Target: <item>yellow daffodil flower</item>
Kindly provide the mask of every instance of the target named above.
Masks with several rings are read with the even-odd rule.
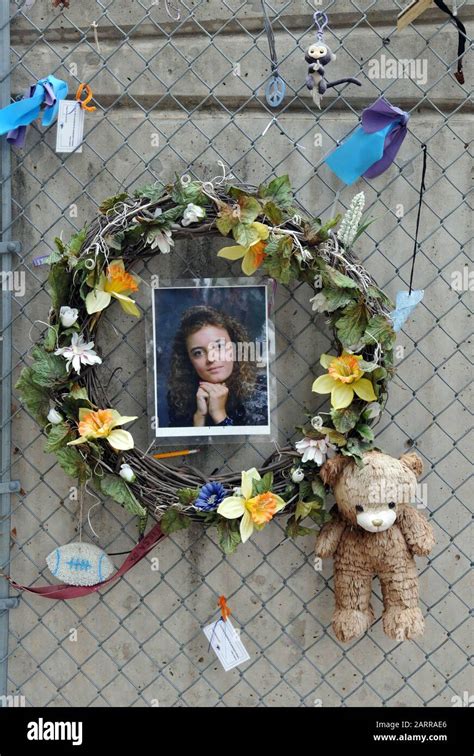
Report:
[[[331,394],[331,404],[334,409],[342,409],[348,407],[354,399],[354,394],[366,402],[371,402],[377,400],[372,383],[368,378],[363,378],[364,372],[360,367],[361,356],[343,352],[339,357],[323,354],[320,359],[320,364],[328,370],[327,374],[321,376],[316,379],[311,387],[313,391],[320,394]]]
[[[286,503],[281,497],[269,491],[252,497],[253,481],[262,479],[255,467],[242,473],[240,492],[223,500],[217,509],[217,513],[228,519],[242,518],[240,522],[240,533],[242,542],[245,543],[253,532],[254,528],[261,529],[272,519],[274,515],[284,507]]]
[[[249,276],[253,274],[261,265],[265,257],[265,240],[267,240],[269,235],[269,228],[264,224],[258,222],[254,222],[249,225],[258,233],[258,240],[247,247],[240,245],[225,247],[218,252],[217,256],[230,260],[237,260],[242,258],[242,271]]]
[[[132,435],[127,431],[120,429],[116,427],[132,421],[137,417],[127,416],[121,416],[116,410],[110,409],[103,409],[96,411],[92,411],[86,408],[81,408],[79,411],[79,421],[78,426],[79,436],[80,437],[68,443],[68,445],[76,445],[85,443],[90,439],[106,439],[113,449],[122,451],[134,448],[134,441]]]
[[[112,297],[118,300],[122,308],[127,314],[139,317],[141,313],[134,301],[129,295],[134,292],[138,291],[138,284],[135,276],[125,271],[124,263],[122,259],[115,259],[107,268],[106,273],[102,272],[96,285],[92,274],[86,281],[94,289],[87,296],[85,302],[88,314],[92,314],[103,310],[110,304]]]

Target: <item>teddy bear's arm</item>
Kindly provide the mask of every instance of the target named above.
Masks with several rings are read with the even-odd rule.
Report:
[[[412,553],[419,556],[427,556],[431,551],[435,543],[435,538],[433,530],[431,526],[423,515],[416,509],[410,506],[403,506],[398,516],[397,521],[408,546]]]
[[[317,537],[315,548],[315,554],[321,558],[327,558],[333,556],[337,548],[343,532],[346,526],[345,522],[339,517],[336,514],[333,519],[324,525]]]

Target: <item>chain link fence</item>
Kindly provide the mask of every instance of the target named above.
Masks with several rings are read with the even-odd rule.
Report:
[[[470,438],[469,387],[471,361],[468,296],[469,194],[469,138],[473,113],[467,90],[455,81],[456,31],[444,14],[431,9],[400,34],[395,30],[400,4],[389,0],[345,0],[313,5],[303,0],[268,0],[266,6],[273,25],[281,75],[288,86],[283,104],[273,111],[263,95],[272,67],[260,0],[160,1],[70,0],[68,8],[53,8],[48,0],[1,3],[2,105],[49,72],[68,81],[72,94],[81,80],[92,85],[97,111],[87,115],[82,154],[56,155],[54,128],[29,127],[25,148],[12,154],[2,139],[2,265],[13,285],[2,289],[2,405],[0,567],[27,585],[49,582],[44,557],[57,546],[76,539],[80,512],[71,484],[44,449],[44,437],[10,390],[46,320],[49,304],[45,288],[46,270],[33,260],[50,252],[55,235],[67,237],[94,216],[103,197],[187,172],[206,181],[221,173],[220,160],[237,179],[255,184],[288,172],[301,206],[323,218],[346,207],[355,192],[364,189],[374,222],[360,241],[359,255],[390,296],[408,285],[424,142],[428,147],[428,165],[415,286],[426,290],[424,299],[398,338],[397,375],[377,434],[378,444],[394,455],[414,446],[424,459],[429,513],[438,543],[429,559],[418,560],[426,635],[414,642],[394,643],[382,635],[380,586],[374,583],[376,623],[364,637],[343,647],[329,629],[334,598],[331,562],[319,574],[312,567],[313,535],[294,541],[285,538],[284,523],[274,522],[227,559],[220,551],[213,531],[197,526],[166,538],[146,560],[113,586],[75,602],[52,602],[26,594],[10,601],[6,580],[0,583],[0,695],[19,696],[2,701],[40,706],[423,706],[462,704],[471,690],[469,614]],[[277,288],[273,309],[277,335],[278,419],[280,443],[295,439],[294,427],[306,411],[319,409],[311,389],[320,354],[332,348],[329,326],[312,314],[307,285]],[[381,93],[411,114],[410,131],[394,166],[377,179],[345,188],[323,163],[324,156],[358,123],[359,113]],[[126,415],[139,415],[132,432],[143,449],[147,443],[146,375],[143,319],[133,322],[114,307],[101,330],[102,374],[112,402]],[[326,40],[337,54],[329,79],[356,75],[364,86],[331,89],[318,112],[305,87],[304,49],[314,37],[313,11],[325,10],[331,18]],[[138,271],[145,283],[156,272],[168,278],[228,274],[231,269],[215,256],[215,241],[181,242],[167,258],[153,259]],[[251,660],[226,674],[210,651],[201,627],[216,617],[218,595],[225,594]],[[136,541],[136,524],[112,501],[92,509],[85,533],[110,553],[128,551]],[[198,456],[203,469],[238,470],[260,464],[270,449],[248,444],[211,447]],[[474,14],[472,2],[457,5],[467,27]],[[466,82],[473,81],[470,57],[465,55]],[[143,285],[141,308],[149,308],[147,285]],[[11,62],[6,53],[11,32]],[[88,496],[87,511],[97,502]]]

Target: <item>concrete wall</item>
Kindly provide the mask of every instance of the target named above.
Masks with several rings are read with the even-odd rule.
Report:
[[[336,142],[357,124],[358,113],[384,90],[389,100],[411,112],[410,131],[395,165],[377,179],[340,190],[338,210],[363,188],[375,222],[360,242],[360,254],[370,271],[392,296],[408,282],[421,167],[420,143],[427,142],[429,157],[415,286],[425,289],[425,298],[399,338],[398,376],[391,385],[390,401],[378,428],[378,444],[397,456],[414,442],[424,461],[430,513],[438,540],[431,560],[419,560],[426,635],[414,643],[396,644],[384,637],[379,619],[366,636],[343,650],[329,629],[333,602],[332,563],[326,563],[322,575],[312,570],[313,535],[294,542],[284,539],[282,523],[274,523],[227,560],[220,554],[213,532],[196,527],[165,540],[152,555],[159,557],[159,572],[145,560],[115,587],[65,605],[25,595],[11,615],[10,687],[34,705],[270,705],[451,705],[451,697],[471,688],[466,663],[472,636],[468,634],[468,449],[469,312],[463,294],[451,287],[451,273],[466,264],[470,230],[468,142],[472,131],[472,111],[466,93],[445,67],[456,54],[456,33],[439,11],[429,11],[411,28],[394,33],[397,7],[392,1],[331,3],[331,29],[326,38],[338,54],[327,76],[357,75],[364,87],[344,89],[344,97],[326,96],[321,113],[312,106],[305,87],[304,49],[312,38],[310,7],[306,2],[271,2],[281,16],[274,34],[288,93],[284,111],[263,135],[274,114],[261,100],[270,62],[259,3],[194,2],[194,19],[183,9],[180,24],[168,19],[163,4],[71,0],[70,9],[63,13],[38,0],[26,15],[15,13],[12,22],[12,90],[17,95],[32,80],[52,72],[69,80],[73,92],[78,79],[90,82],[99,108],[86,117],[86,136],[82,155],[55,155],[55,129],[30,128],[26,148],[14,158],[14,237],[24,243],[19,269],[26,270],[27,294],[16,301],[14,357],[19,372],[48,312],[44,268],[32,268],[33,257],[48,253],[55,235],[67,235],[93,217],[98,203],[122,187],[131,188],[189,170],[208,180],[220,172],[216,160],[223,159],[239,179],[255,183],[288,171],[300,202],[313,214],[328,216],[341,183],[321,162]],[[21,480],[23,495],[14,499],[12,573],[21,583],[46,582],[45,557],[56,544],[76,539],[79,513],[76,501],[68,499],[70,482],[43,450],[44,440],[20,406],[14,418],[13,478]],[[312,317],[308,287],[278,288],[275,307],[280,442],[292,436],[305,408],[318,408],[310,388],[320,354],[331,346],[326,323]],[[146,373],[143,355],[144,323],[132,323],[115,308],[101,334],[101,347],[108,356],[104,374],[121,365],[123,371],[111,382],[110,395],[124,413],[141,415],[133,434],[146,446]],[[217,595],[226,594],[252,661],[225,674],[209,651],[201,628],[215,615]],[[215,258],[215,243],[180,244],[170,258],[153,260],[141,272],[145,283],[154,271],[166,276],[229,274],[228,266]],[[112,501],[95,508],[91,515],[101,545],[113,553],[131,548],[136,528]],[[427,81],[369,79],[369,61],[382,55],[426,61]],[[234,445],[201,452],[198,463],[210,471],[221,464],[237,470],[258,464],[269,449]],[[459,12],[467,22],[474,18],[473,3],[465,3]],[[380,618],[380,591],[376,582],[374,608]],[[466,59],[466,82],[472,82],[472,61]],[[90,24],[98,23],[99,52]],[[146,307],[147,286],[142,286],[142,305]],[[315,134],[322,134],[322,146],[315,146]],[[401,203],[405,217],[396,216]]]

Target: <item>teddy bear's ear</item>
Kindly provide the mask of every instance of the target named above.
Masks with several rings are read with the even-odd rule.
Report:
[[[320,476],[325,485],[334,486],[337,480],[346,466],[350,463],[350,459],[348,457],[341,455],[337,455],[327,460],[320,469]]]
[[[399,459],[404,465],[414,473],[417,478],[422,474],[423,470],[423,463],[420,457],[416,453],[412,452],[410,453],[402,454]]]

